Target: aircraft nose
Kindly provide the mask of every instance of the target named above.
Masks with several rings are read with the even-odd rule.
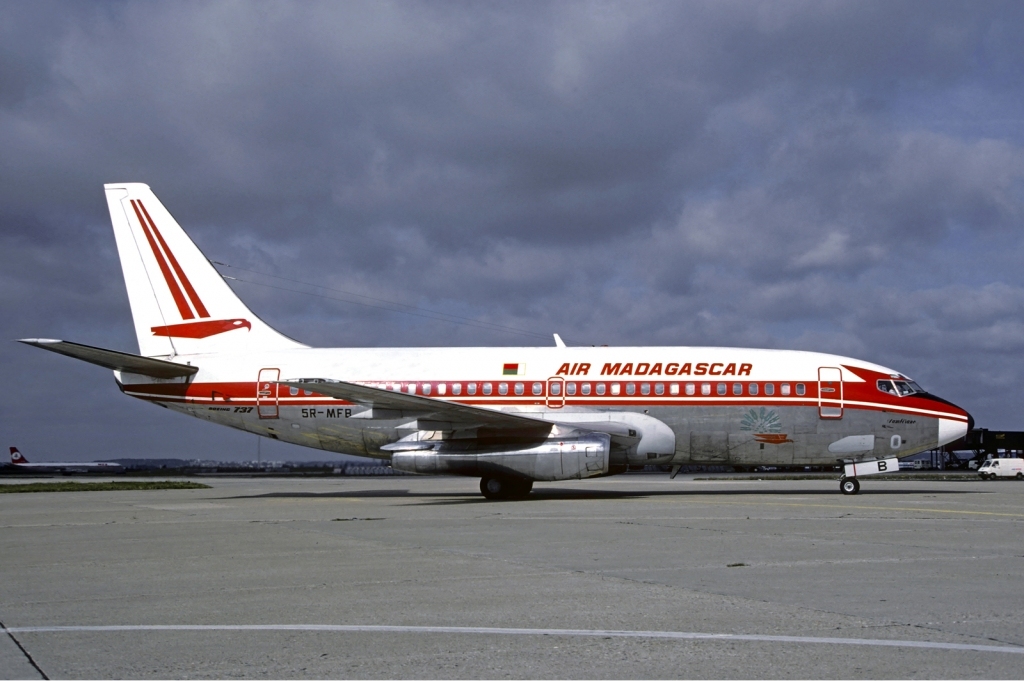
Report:
[[[973,419],[968,414],[968,422],[958,420],[943,418],[938,418],[938,445],[942,446],[949,443],[964,437],[973,426]]]

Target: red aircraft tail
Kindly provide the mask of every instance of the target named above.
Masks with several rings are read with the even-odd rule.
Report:
[[[10,447],[11,462],[16,465],[21,464],[28,463],[27,459],[20,453],[16,447]]]

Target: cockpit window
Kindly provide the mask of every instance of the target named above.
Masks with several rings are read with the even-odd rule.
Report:
[[[877,387],[880,391],[901,397],[924,392],[919,385],[912,381],[906,380],[895,380],[881,379],[877,381]]]

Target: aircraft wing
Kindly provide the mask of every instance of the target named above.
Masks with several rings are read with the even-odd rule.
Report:
[[[158,378],[166,379],[193,375],[198,371],[198,367],[106,349],[55,339],[20,339],[19,342],[75,358],[110,369]]]
[[[554,424],[550,421],[521,414],[510,413],[452,402],[441,399],[415,395],[371,387],[347,382],[330,380],[322,382],[304,381],[278,381],[282,384],[382,410],[398,412],[403,416],[415,417],[422,422],[432,422],[438,430],[484,427],[508,429],[549,430]]]
[[[317,381],[279,381],[278,383],[367,406],[377,411],[394,412],[395,418],[403,417],[416,418],[420,430],[448,430],[482,428],[517,430],[522,434],[545,435],[555,426],[606,433],[620,446],[631,446],[639,441],[640,436],[635,427],[614,421],[552,420],[533,415],[506,412],[428,397],[387,390],[341,381],[321,379]]]

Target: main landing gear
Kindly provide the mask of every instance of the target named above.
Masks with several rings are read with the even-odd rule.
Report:
[[[519,478],[501,477],[482,477],[480,483],[480,490],[484,497],[491,500],[517,500],[524,499],[530,494],[534,481]]]
[[[847,495],[854,495],[859,492],[860,486],[856,477],[848,477],[844,476],[840,478],[840,482],[839,487],[842,494]]]

